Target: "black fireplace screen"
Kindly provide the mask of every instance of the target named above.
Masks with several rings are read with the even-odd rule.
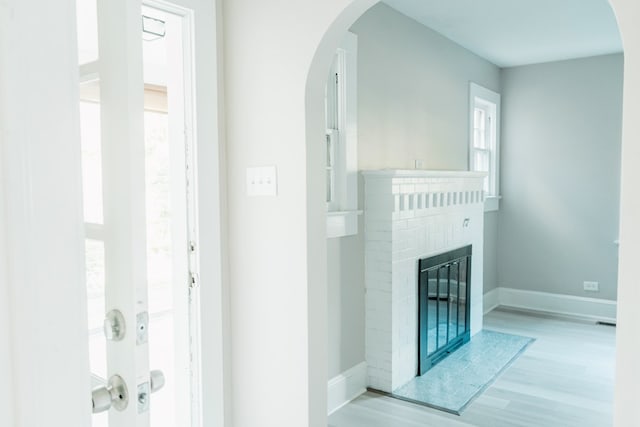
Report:
[[[470,309],[471,245],[465,247],[427,258],[421,259],[419,263],[419,375],[423,374],[438,362],[461,345],[470,339],[470,332],[469,321]]]

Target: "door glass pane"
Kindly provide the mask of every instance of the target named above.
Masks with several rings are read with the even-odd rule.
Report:
[[[147,270],[149,290],[149,305],[150,323],[149,336],[151,369],[159,369],[163,371],[167,383],[166,388],[152,395],[153,408],[151,425],[166,426],[180,425],[175,421],[175,408],[169,392],[175,381],[174,357],[173,300],[173,246],[171,230],[171,216],[172,212],[171,197],[170,167],[167,114],[147,111],[145,115],[146,177],[147,246]]]
[[[160,313],[172,308],[172,247],[171,232],[170,167],[169,148],[167,130],[167,113],[148,112],[144,113],[146,157],[146,182],[147,244],[148,281],[150,290],[149,308],[150,312]]]
[[[90,223],[99,224],[103,223],[102,167],[100,127],[100,105],[96,102],[84,100],[80,102],[80,118],[82,161],[83,191],[83,198],[84,220]]]
[[[83,194],[83,210],[85,224],[92,224],[95,230],[101,230],[103,222],[102,163],[100,107],[99,100],[99,81],[85,82],[80,87],[80,117],[82,180]],[[106,340],[103,328],[103,323],[105,316],[105,248],[104,241],[88,237],[85,241],[85,255],[87,298],[90,370],[93,388],[106,385],[107,379],[107,367]],[[92,415],[92,427],[108,427],[108,412]]]
[[[88,305],[89,346],[90,360],[90,370],[92,374],[92,388],[105,385],[107,376],[106,345],[106,341],[103,330],[103,323],[105,307],[105,265],[104,242],[96,240],[85,239],[86,267],[86,278]],[[96,414],[92,417],[92,427],[106,427],[108,420],[108,412]]]
[[[92,372],[106,379],[107,372],[106,365],[106,353],[104,352],[105,342],[103,330],[103,325],[105,305],[105,268],[104,245],[102,241],[87,239],[85,240],[86,262],[86,276],[88,303],[88,321],[92,355],[95,348],[95,357],[91,357],[90,363]]]
[[[76,0],[78,48],[79,64],[81,65],[98,59],[98,43],[97,20],[97,7],[96,0]]]

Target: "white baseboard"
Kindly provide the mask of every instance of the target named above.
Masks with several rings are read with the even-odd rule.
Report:
[[[367,365],[365,361],[353,367],[331,379],[328,383],[328,414],[331,414],[357,397],[366,391]]]
[[[495,288],[483,295],[483,314],[486,314],[496,308],[500,305],[499,294],[499,288]]]
[[[510,288],[500,287],[485,294],[484,299],[486,308],[499,306],[541,312],[586,320],[612,322],[616,322],[616,315],[617,305],[616,301],[584,297],[525,290],[521,290]]]

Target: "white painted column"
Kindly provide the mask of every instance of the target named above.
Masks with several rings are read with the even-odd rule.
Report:
[[[91,408],[89,372],[82,216],[75,2],[71,0],[48,1],[42,0],[2,0],[0,4],[0,171],[0,193],[4,207],[0,236],[4,243],[4,251],[0,248],[0,279],[0,312],[7,313],[2,305],[9,305],[8,320],[0,331],[0,343],[3,355],[0,359],[0,374],[6,372],[12,360],[13,383],[8,382],[13,399],[12,409],[5,407],[5,375],[0,388],[2,425],[21,427],[62,425],[89,426]],[[6,420],[5,409],[14,416]],[[10,336],[7,344],[7,328]]]

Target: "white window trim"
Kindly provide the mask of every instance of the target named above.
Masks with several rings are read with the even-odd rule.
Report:
[[[468,170],[472,170],[473,160],[473,140],[474,118],[474,111],[477,101],[494,104],[496,108],[495,119],[492,123],[495,135],[495,146],[494,155],[491,162],[495,170],[494,180],[495,194],[491,195],[486,195],[484,208],[485,212],[496,211],[499,209],[499,202],[501,198],[500,191],[500,139],[501,117],[501,95],[473,82],[470,82],[469,91],[469,140],[468,149],[469,153],[468,164]]]
[[[338,126],[340,130],[338,140],[335,165],[336,171],[334,185],[337,199],[327,206],[327,238],[354,235],[358,233],[358,217],[362,212],[357,209],[358,198],[357,149],[357,35],[348,32],[337,51],[340,61],[339,68],[344,76],[338,88],[338,96],[341,101],[338,108]]]

